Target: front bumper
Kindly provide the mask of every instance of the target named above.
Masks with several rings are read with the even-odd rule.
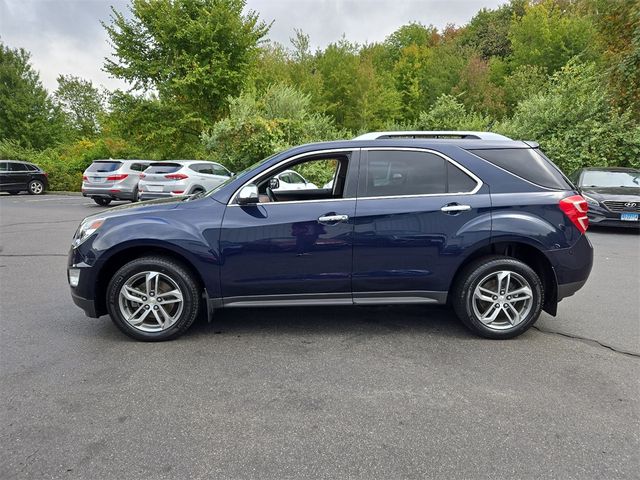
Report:
[[[612,212],[601,206],[597,206],[589,204],[588,218],[591,226],[615,227],[636,228],[640,228],[640,221],[621,221],[621,212]],[[631,211],[628,213],[637,213]]]
[[[71,288],[71,294],[73,302],[84,311],[86,316],[92,318],[97,318],[101,316],[97,311],[96,305],[94,300],[89,299],[82,297],[76,293],[74,288]]]

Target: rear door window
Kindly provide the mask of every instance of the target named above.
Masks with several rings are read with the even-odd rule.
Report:
[[[530,182],[547,188],[563,190],[572,190],[573,188],[566,177],[562,173],[539,149],[525,148],[508,148],[504,149],[478,149],[469,151],[495,165],[509,172]]]
[[[215,175],[228,176],[230,176],[230,172],[225,168],[222,166],[218,164],[212,163],[211,166]]]
[[[153,163],[144,173],[151,174],[167,174],[176,172],[183,167],[182,165],[174,163]]]
[[[381,150],[368,152],[367,169],[361,196],[369,197],[432,194],[447,193],[447,169],[446,162],[442,157],[426,152]]]
[[[116,161],[98,161],[100,162],[95,162],[90,165],[86,171],[89,172],[112,172],[118,170],[122,166],[122,162]]]
[[[8,166],[7,162],[0,162],[0,172],[6,172],[8,170]]]

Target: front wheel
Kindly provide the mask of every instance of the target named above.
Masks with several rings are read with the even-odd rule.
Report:
[[[33,180],[29,183],[28,188],[28,193],[32,195],[40,195],[44,193],[45,189],[44,184],[42,181],[38,180]]]
[[[101,206],[107,206],[111,203],[111,199],[107,198],[99,197],[94,197],[93,199],[95,203]]]
[[[523,262],[513,258],[501,256],[491,256],[479,259],[466,266],[460,275],[453,290],[452,304],[457,315],[464,324],[475,333],[486,338],[499,339],[512,338],[521,334],[531,327],[537,320],[542,310],[544,291],[542,283],[536,272]]]
[[[155,256],[136,259],[122,266],[112,278],[107,289],[107,308],[114,323],[122,331],[134,339],[145,341],[160,341],[173,339],[183,334],[195,320],[200,308],[200,289],[195,278],[184,266],[170,258]]]

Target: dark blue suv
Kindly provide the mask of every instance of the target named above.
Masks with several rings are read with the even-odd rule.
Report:
[[[86,218],[76,232],[67,265],[73,300],[92,318],[109,313],[117,327],[135,339],[153,341],[172,339],[184,333],[199,315],[214,318],[216,309],[233,307],[327,305],[450,304],[464,324],[480,336],[502,339],[522,334],[536,321],[542,309],[555,316],[558,302],[583,287],[592,267],[593,248],[585,235],[588,223],[586,202],[566,178],[533,143],[507,140],[461,139],[376,139],[307,144],[269,157],[203,195],[117,207]],[[276,176],[285,171],[324,178],[327,182],[293,190],[284,189]]]

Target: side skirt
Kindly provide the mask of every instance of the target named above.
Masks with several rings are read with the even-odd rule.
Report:
[[[366,292],[318,294],[261,295],[257,296],[240,296],[208,299],[208,309],[210,313],[215,309],[230,307],[269,307],[298,306],[341,305],[374,305],[397,304],[445,304],[447,300],[447,292],[421,291],[383,291],[379,292]]]

